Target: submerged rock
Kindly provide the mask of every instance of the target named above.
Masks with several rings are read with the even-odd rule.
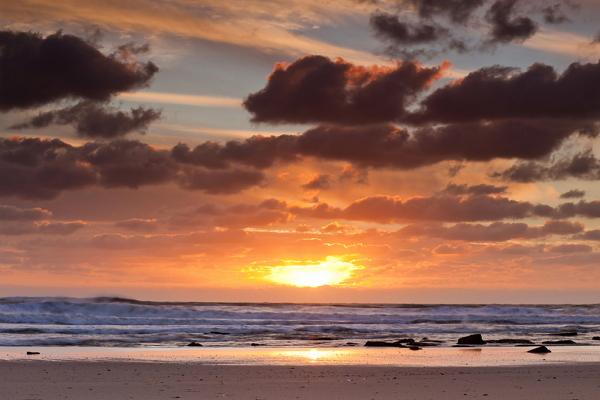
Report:
[[[481,334],[475,334],[463,337],[462,337],[458,339],[457,344],[462,345],[483,345],[487,343],[483,340],[483,339]]]
[[[506,338],[508,339],[488,340],[487,343],[504,344],[534,344],[533,342],[527,339],[518,339]]]
[[[375,341],[374,341],[368,341],[363,345],[366,347],[400,347],[398,348],[407,347],[402,344],[403,343],[395,342]]]
[[[557,340],[555,341],[543,341],[542,344],[547,345],[573,345],[578,344],[572,340]]]
[[[539,354],[544,354],[551,353],[551,350],[549,349],[545,346],[541,346],[537,347],[528,351],[528,353]]]
[[[191,342],[186,346],[191,347],[202,347],[204,346],[200,343],[194,341],[192,342]]]

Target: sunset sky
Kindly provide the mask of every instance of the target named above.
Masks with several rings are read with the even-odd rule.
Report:
[[[600,2],[593,0],[229,0],[4,0],[0,8],[0,296],[118,296],[163,300],[454,303],[501,302],[600,302],[600,140]]]

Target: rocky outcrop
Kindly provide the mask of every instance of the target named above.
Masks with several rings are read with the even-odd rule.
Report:
[[[544,354],[551,353],[551,350],[549,349],[545,346],[541,346],[537,347],[528,351],[528,353],[539,354]]]
[[[555,341],[543,341],[542,344],[547,345],[576,345],[577,343],[571,340],[557,340]]]
[[[481,334],[475,334],[471,335],[459,338],[457,342],[458,345],[483,345],[487,343],[483,340],[483,339]]]
[[[192,342],[191,342],[186,346],[191,347],[202,347],[204,346],[200,343],[194,341]]]

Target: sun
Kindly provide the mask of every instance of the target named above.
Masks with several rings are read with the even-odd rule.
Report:
[[[270,267],[269,273],[264,277],[270,281],[279,284],[290,285],[300,287],[314,287],[339,285],[350,279],[356,270],[361,269],[361,267],[335,256],[329,256],[325,260],[315,263],[289,264]]]

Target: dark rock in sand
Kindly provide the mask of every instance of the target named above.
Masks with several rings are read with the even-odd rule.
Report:
[[[546,341],[542,342],[542,344],[547,345],[573,345],[577,344],[577,343],[571,340],[557,340],[555,341]]]
[[[344,346],[349,346],[351,347],[359,345],[357,344],[359,343],[352,342],[348,342],[344,344],[346,345]]]
[[[600,336],[596,336],[592,338],[592,340],[596,340],[600,341]]]
[[[487,343],[502,344],[535,344],[531,341],[526,339],[499,339],[497,340],[488,340]]]
[[[422,348],[418,346],[410,346],[409,349],[415,351],[422,350]]]
[[[578,332],[576,331],[562,331],[564,332],[560,332],[551,334],[551,336],[570,337],[578,336]]]
[[[253,347],[262,346],[262,344],[256,343],[252,343],[249,345]]]
[[[396,347],[400,348],[407,347],[402,344],[403,343],[395,342],[375,341],[374,341],[368,341],[363,345],[366,347]]]
[[[414,344],[415,346],[428,347],[433,347],[438,346],[442,343],[438,341],[433,341],[435,342],[415,342]]]
[[[40,355],[40,352],[36,352],[28,351],[25,353],[28,355]]]
[[[191,342],[186,346],[191,347],[202,347],[204,346],[200,343],[194,341],[192,342]]]
[[[546,346],[541,346],[537,347],[528,351],[528,353],[539,354],[544,354],[551,353],[551,349],[550,351]]]
[[[457,344],[462,345],[484,345],[486,342],[482,340],[482,335],[480,334],[475,334],[463,337],[462,337],[458,339]]]

